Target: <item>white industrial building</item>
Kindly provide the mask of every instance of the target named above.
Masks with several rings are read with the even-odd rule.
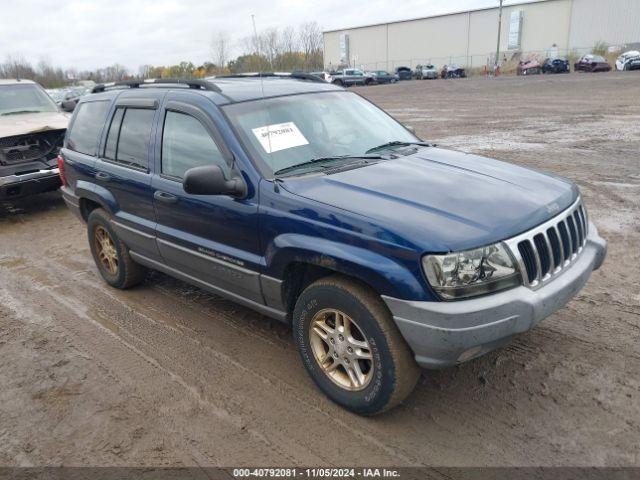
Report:
[[[413,66],[426,63],[440,65],[453,63],[468,67],[478,67],[493,63],[496,51],[499,9],[495,7],[400,21],[328,31],[324,32],[325,67],[329,68],[346,65],[370,69],[393,69],[398,66]],[[500,59],[512,57],[514,53],[546,55],[568,55],[571,51],[579,54],[588,53],[597,42],[605,42],[610,45],[621,46],[640,41],[640,0],[539,0],[531,2],[514,4],[506,1],[503,9],[500,45]]]

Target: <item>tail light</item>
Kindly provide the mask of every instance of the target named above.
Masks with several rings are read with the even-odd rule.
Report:
[[[62,155],[58,155],[57,157],[57,161],[59,172],[60,178],[63,186],[67,186],[67,183],[65,175],[64,166],[65,168],[64,161]]]

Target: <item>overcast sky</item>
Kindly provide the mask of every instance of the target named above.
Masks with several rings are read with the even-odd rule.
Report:
[[[198,64],[211,59],[211,42],[216,31],[225,30],[236,42],[252,33],[251,14],[255,14],[258,30],[273,27],[296,26],[301,23],[316,20],[323,30],[403,19],[461,10],[498,5],[498,0],[101,0],[55,1],[45,0],[0,0],[2,15],[0,22],[0,62],[8,55],[21,55],[34,64],[43,59],[66,68],[90,69],[120,63],[135,71],[141,64],[170,65],[186,59]]]

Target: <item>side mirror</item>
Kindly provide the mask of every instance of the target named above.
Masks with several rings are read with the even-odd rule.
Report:
[[[73,112],[76,106],[76,102],[72,100],[66,100],[62,102],[61,103],[61,109],[66,112]]]
[[[197,195],[228,195],[238,197],[246,195],[246,186],[241,178],[234,178],[230,180],[226,180],[223,172],[219,165],[209,165],[205,166],[195,167],[188,170],[185,174],[183,181],[183,187],[186,193]]]

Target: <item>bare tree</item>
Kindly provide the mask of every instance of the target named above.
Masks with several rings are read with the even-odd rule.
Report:
[[[310,55],[314,52],[322,49],[322,45],[323,41],[321,29],[316,22],[307,22],[300,25],[298,33],[301,51],[302,50],[305,55]]]
[[[306,68],[315,68],[322,65],[323,39],[321,30],[316,21],[312,22],[307,22],[300,25],[298,33],[300,48],[305,58]]]
[[[291,53],[299,50],[298,45],[298,39],[296,33],[295,28],[291,26],[287,26],[282,30],[281,34],[281,38],[282,48],[285,53]]]
[[[35,71],[29,62],[20,54],[15,54],[13,55],[8,55],[1,67],[2,75],[7,78],[16,78],[35,79]]]
[[[224,31],[220,31],[214,36],[211,47],[212,51],[212,57],[215,63],[220,69],[224,69],[224,68],[228,62],[230,54],[230,39],[228,33]]]
[[[138,69],[138,74],[139,78],[145,79],[147,78],[151,78],[150,76],[153,66],[148,64],[143,64],[145,65],[140,65]]]
[[[282,43],[279,30],[276,28],[270,28],[260,34],[261,52],[266,58],[271,68],[274,68],[276,61],[282,50]]]

